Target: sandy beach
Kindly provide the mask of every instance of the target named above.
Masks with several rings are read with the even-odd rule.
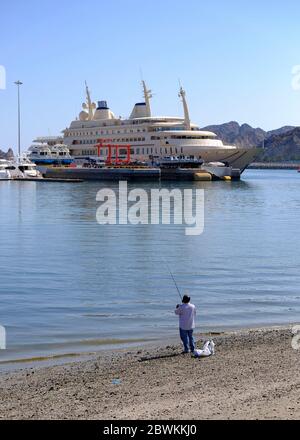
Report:
[[[300,419],[300,380],[299,376],[300,350],[294,350],[291,345],[292,335],[291,328],[277,328],[246,330],[212,335],[216,345],[216,355],[208,358],[195,359],[188,355],[181,354],[181,347],[178,340],[167,346],[160,345],[100,354],[95,359],[48,367],[25,369],[19,371],[0,374],[0,419],[207,419]],[[202,342],[197,338],[199,347]]]

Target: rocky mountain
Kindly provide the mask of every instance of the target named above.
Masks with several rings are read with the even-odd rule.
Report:
[[[229,144],[233,144],[239,146],[244,146],[248,147],[253,146],[261,146],[266,138],[268,133],[259,128],[252,128],[250,125],[246,124],[239,125],[236,121],[232,121],[227,123],[219,125],[212,125],[202,128],[205,130],[211,131],[217,134],[217,135],[224,143]]]
[[[0,149],[0,159],[5,159],[9,160],[13,158],[14,156],[13,150],[10,147],[9,149],[6,153]]]
[[[300,161],[300,126],[288,131],[281,134],[273,134],[268,137],[265,141],[264,148],[258,159],[265,162],[297,161]]]
[[[268,133],[268,137],[272,135],[278,135],[285,134],[285,133],[290,131],[296,128],[297,127],[291,126],[284,126],[278,129],[273,130],[266,132]]]
[[[240,125],[235,120],[227,123],[219,125],[212,125],[202,128],[213,132],[226,144],[233,144],[239,146],[252,147],[250,146],[262,147],[261,153],[257,159],[259,161],[273,162],[274,161],[300,161],[300,127],[285,126],[275,130],[265,131],[260,128],[254,128],[247,124]]]

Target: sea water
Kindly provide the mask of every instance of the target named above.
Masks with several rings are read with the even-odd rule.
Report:
[[[51,183],[33,182],[0,182],[0,323],[6,330],[6,350],[0,350],[0,362],[16,359],[73,354],[128,344],[141,344],[149,340],[163,339],[177,334],[178,320],[173,311],[180,299],[170,273],[170,269],[182,293],[188,292],[197,308],[197,331],[291,323],[299,321],[300,305],[300,175],[296,171],[278,170],[250,170],[243,173],[241,181],[136,183],[128,183],[128,189],[138,187],[149,191],[153,188],[205,189],[205,217],[204,232],[197,236],[185,236],[185,225],[99,225],[96,220],[97,207],[96,195],[99,190],[108,186],[117,191],[118,182]]]

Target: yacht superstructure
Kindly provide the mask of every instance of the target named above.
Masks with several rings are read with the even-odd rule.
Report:
[[[118,145],[118,159],[126,158],[128,145],[130,145],[130,152],[132,161],[141,161],[153,164],[158,160],[167,156],[182,157],[208,162],[217,161],[238,169],[242,172],[252,161],[256,153],[256,148],[242,148],[231,145],[224,145],[213,132],[201,130],[197,125],[191,122],[185,91],[180,87],[179,96],[182,100],[184,117],[152,116],[150,101],[153,93],[147,87],[144,81],[142,81],[144,101],[135,104],[129,118],[125,119],[115,116],[108,106],[106,101],[99,101],[97,105],[92,101],[89,89],[86,83],[86,101],[82,106],[83,108],[77,119],[71,122],[70,126],[63,131],[63,142],[68,148],[72,157],[80,158],[85,157],[99,157],[103,160],[107,159],[109,152],[108,146]],[[97,147],[101,141],[102,148]]]
[[[30,161],[38,165],[68,165],[72,163],[73,159],[70,155],[69,150],[67,146],[63,144],[58,144],[50,145],[47,143],[43,142],[41,143],[32,145],[27,152],[27,156]]]

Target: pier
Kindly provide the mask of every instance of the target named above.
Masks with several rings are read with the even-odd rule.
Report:
[[[228,167],[206,166],[199,168],[161,168],[155,167],[151,168],[145,167],[121,167],[87,168],[48,168],[43,174],[45,178],[49,180],[54,179],[71,179],[90,180],[113,181],[123,180],[132,181],[157,181],[161,180],[178,181],[201,181],[224,180],[238,180],[240,177],[240,171]]]
[[[12,178],[0,179],[0,183],[2,181],[11,181],[15,182],[18,181],[25,182],[23,181],[30,182],[40,182],[44,183],[48,182],[55,183],[53,182],[66,183],[81,183],[85,180],[77,178],[51,178],[35,178],[27,177],[25,178]]]
[[[114,181],[118,180],[137,181],[153,181],[160,179],[160,169],[156,168],[128,168],[124,167],[90,168],[65,168],[49,168],[44,172],[44,177],[50,179],[70,179],[93,180]]]
[[[300,169],[300,162],[254,162],[247,167],[250,169],[270,169],[276,170],[280,169],[291,170],[296,170]]]
[[[42,172],[42,177],[22,177],[0,179],[3,181],[14,181],[47,182],[78,183],[86,181],[117,181],[121,180],[132,181],[195,181],[236,180],[240,180],[240,170],[228,167],[206,166],[199,168],[175,168],[125,167],[121,166],[119,167],[87,168],[55,167],[44,168]]]

